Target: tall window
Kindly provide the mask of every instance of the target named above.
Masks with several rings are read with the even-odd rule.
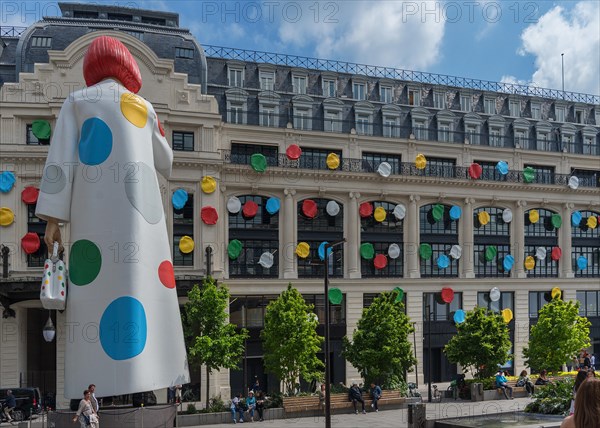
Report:
[[[393,213],[396,204],[380,201],[370,202],[375,210],[379,207],[384,209],[386,213],[385,221],[379,222],[372,216],[365,218],[361,218],[361,243],[371,243],[375,251],[375,255],[384,255],[387,259],[387,266],[382,269],[376,269],[374,265],[374,260],[368,260],[361,257],[361,267],[362,277],[403,277],[403,221],[396,218]],[[395,258],[390,257],[388,250],[392,244],[396,244],[400,250],[399,255]]]
[[[260,86],[261,90],[266,91],[274,91],[275,74],[274,72],[268,71],[261,71],[260,74]]]
[[[307,169],[318,169],[327,170],[329,169],[326,162],[327,156],[331,153],[337,154],[340,159],[340,163],[342,160],[342,152],[339,150],[319,149],[313,148],[308,148],[302,147],[302,155],[299,160],[300,162],[299,167]]]
[[[388,104],[392,102],[392,87],[386,86],[380,86],[380,101],[384,103]]]
[[[296,94],[306,94],[307,92],[307,77],[305,76],[293,76],[292,78],[293,88],[293,92]]]
[[[297,229],[297,242],[305,242],[309,244],[310,248],[310,253],[308,257],[304,259],[298,258],[298,275],[300,278],[311,277],[323,277],[324,273],[324,266],[318,255],[318,249],[320,244],[325,241],[331,243],[342,240],[344,234],[343,229],[343,205],[339,202],[340,211],[334,216],[330,216],[326,210],[328,199],[317,198],[312,200],[317,204],[317,214],[314,218],[310,218],[305,215],[302,210],[303,201],[298,202],[297,209],[298,214]],[[330,276],[337,277],[343,277],[343,244],[332,249],[328,257],[328,272]]]
[[[509,108],[510,116],[513,117],[520,117],[520,102],[518,101],[509,101]]]
[[[453,299],[449,304],[444,303],[440,298],[439,293],[423,293],[423,321],[452,321],[455,313],[457,310],[462,309],[462,292],[456,292]]]
[[[294,129],[303,130],[310,130],[311,128],[312,120],[311,113],[308,108],[304,108],[294,107],[294,115],[293,119],[294,125]]]
[[[490,127],[489,130],[489,146],[494,147],[501,147],[503,146],[502,137],[502,129],[495,127]]]
[[[561,106],[556,106],[555,109],[555,118],[557,122],[565,122],[565,114],[566,110],[565,107]]]
[[[228,122],[234,124],[245,124],[245,114],[244,107],[243,103],[230,102],[228,112]]]
[[[479,125],[470,124],[466,124],[465,127],[465,138],[468,139],[469,143],[472,145],[477,145],[481,144],[481,141],[479,133]]]
[[[324,110],[324,132],[342,132],[342,123],[341,116],[342,112],[337,110]]]
[[[460,107],[461,111],[470,112],[472,109],[472,96],[462,95],[460,97]]]
[[[541,119],[541,105],[538,103],[532,102],[531,105],[531,115],[532,119]]]
[[[442,122],[438,120],[438,141],[447,142],[451,142],[452,124],[448,122]]]
[[[397,155],[369,152],[362,152],[362,167],[363,171],[368,172],[376,172],[379,166],[383,162],[389,163],[392,169],[391,174],[396,175],[400,174],[402,165],[401,162],[401,156]]]
[[[228,74],[229,80],[229,86],[236,87],[240,87],[240,88],[244,86],[243,72],[243,68],[229,68],[229,76]]]
[[[193,256],[194,252],[186,253],[181,252],[179,246],[180,241],[184,236],[188,236],[193,239],[194,237],[194,195],[189,193],[188,199],[184,207],[178,210],[174,208],[173,211],[173,262],[174,266],[193,266],[194,264]]]
[[[475,209],[473,213],[474,237],[474,261],[476,277],[510,277],[510,271],[505,271],[502,263],[504,257],[510,254],[510,225],[504,222],[502,217],[503,209],[494,207],[484,207]],[[481,212],[486,212],[489,216],[489,222],[484,225],[479,220]]]
[[[539,312],[543,306],[552,300],[551,293],[550,291],[538,291],[536,292],[529,292],[529,315],[530,319],[534,319],[538,318]]]
[[[353,83],[353,95],[354,99],[359,100],[366,100],[366,84],[364,83],[355,83],[357,82]]]
[[[596,217],[598,223],[600,220],[600,213],[588,210],[580,211],[581,215],[581,220],[579,225],[572,225],[572,251],[571,255],[572,261],[573,271],[576,277],[600,277],[600,227],[590,228],[587,223],[591,217]],[[580,269],[577,264],[578,257],[584,257],[587,261],[587,265],[585,269]]]
[[[459,267],[458,261],[449,256],[452,246],[458,244],[458,221],[451,220],[449,212],[451,207],[447,205],[442,205],[443,209],[443,214],[441,219],[437,221],[434,216],[433,211],[436,204],[425,205],[420,208],[420,241],[421,245],[427,244],[432,248],[432,253],[430,257],[426,258],[419,256],[421,277],[458,277]],[[445,268],[440,268],[438,264],[438,258],[443,255],[447,256],[449,260],[449,265]]]
[[[383,115],[383,136],[390,138],[400,138],[400,131],[399,116],[395,116]]]
[[[551,255],[552,249],[558,245],[558,230],[552,225],[551,218],[554,212],[544,209],[537,209],[539,218],[534,224],[531,220],[531,210],[525,211],[525,228],[524,232],[525,246],[525,257],[530,256],[534,258],[535,265],[534,269],[526,270],[528,277],[558,277],[559,265],[558,261],[553,261]],[[544,258],[537,258],[539,248],[544,248],[546,255]]]
[[[600,317],[600,291],[577,291],[576,295],[577,300],[580,302],[579,313],[580,316],[589,317]]]
[[[433,95],[433,99],[434,107],[438,109],[445,109],[446,107],[446,94],[442,92],[434,92]]]
[[[591,187],[600,187],[600,170],[585,170],[573,168],[571,170],[571,174],[575,175],[579,178],[579,182],[580,186]]]
[[[232,143],[231,148],[231,163],[236,164],[250,165],[251,156],[256,153],[263,154],[267,160],[267,166],[278,166],[278,150],[277,146],[273,146],[253,144]]]
[[[276,114],[276,107],[271,105],[260,105],[260,122],[261,126],[272,127],[278,127],[278,117]]]
[[[416,140],[422,140],[420,141],[427,140],[428,138],[428,130],[426,126],[426,122],[421,120],[415,120],[417,119],[413,120],[413,131]]]
[[[251,200],[259,206],[256,215],[251,218],[245,218],[241,209],[237,214],[229,214],[229,241],[236,239],[242,242],[242,250],[239,256],[234,260],[229,259],[229,277],[278,277],[278,251],[279,247],[278,236],[278,213],[271,215],[266,209],[267,197],[252,195],[238,196],[242,206]],[[259,263],[262,253],[269,253],[273,255],[273,265],[267,268]]]
[[[484,110],[486,114],[488,114],[492,115],[496,114],[496,100],[491,98],[485,98],[484,101]]]
[[[328,97],[335,97],[337,96],[336,85],[336,81],[332,79],[323,79],[323,96]]]
[[[418,106],[421,104],[420,95],[420,91],[416,89],[409,89],[408,92],[408,103],[409,105]]]
[[[27,229],[28,233],[36,233],[40,240],[40,247],[35,253],[27,255],[27,267],[43,267],[47,256],[47,247],[44,241],[45,230],[46,226],[46,221],[39,219],[35,214],[36,204],[27,205],[28,216],[27,223]]]
[[[371,115],[362,113],[356,113],[356,130],[359,135],[372,135]]]

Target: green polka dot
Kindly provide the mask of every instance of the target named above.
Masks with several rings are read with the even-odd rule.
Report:
[[[100,251],[96,244],[88,240],[79,240],[74,243],[71,249],[70,254],[69,276],[72,283],[79,286],[90,284],[98,275],[101,269],[102,259]]]
[[[47,276],[51,276],[51,272],[46,273],[49,275]]]
[[[61,271],[64,269],[62,268],[64,267],[60,266],[57,268]]]

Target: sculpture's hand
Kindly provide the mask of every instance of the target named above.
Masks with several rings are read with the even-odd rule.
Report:
[[[65,250],[62,243],[61,235],[58,223],[58,221],[54,219],[49,219],[46,226],[44,240],[48,250],[48,252],[51,256],[53,245],[55,241],[59,243],[59,254]]]

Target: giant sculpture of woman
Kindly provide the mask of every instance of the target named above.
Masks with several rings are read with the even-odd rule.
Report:
[[[87,88],[70,94],[60,112],[44,169],[36,215],[48,221],[45,239],[49,249],[56,240],[62,245],[58,222],[70,222],[69,279],[66,313],[65,398],[76,398],[89,383],[96,384],[98,395],[109,396],[157,389],[189,382],[188,368],[164,212],[156,171],[169,178],[173,155],[152,105],[136,94],[141,86],[141,75],[136,62],[125,46],[114,38],[103,36],[94,40],[86,54],[83,68]]]

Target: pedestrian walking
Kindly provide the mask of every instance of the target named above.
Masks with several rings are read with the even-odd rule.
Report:
[[[79,406],[75,416],[73,418],[73,424],[79,420],[80,426],[82,428],[99,428],[99,418],[92,404],[91,399],[91,392],[86,389],[83,393],[83,397],[79,404]]]

